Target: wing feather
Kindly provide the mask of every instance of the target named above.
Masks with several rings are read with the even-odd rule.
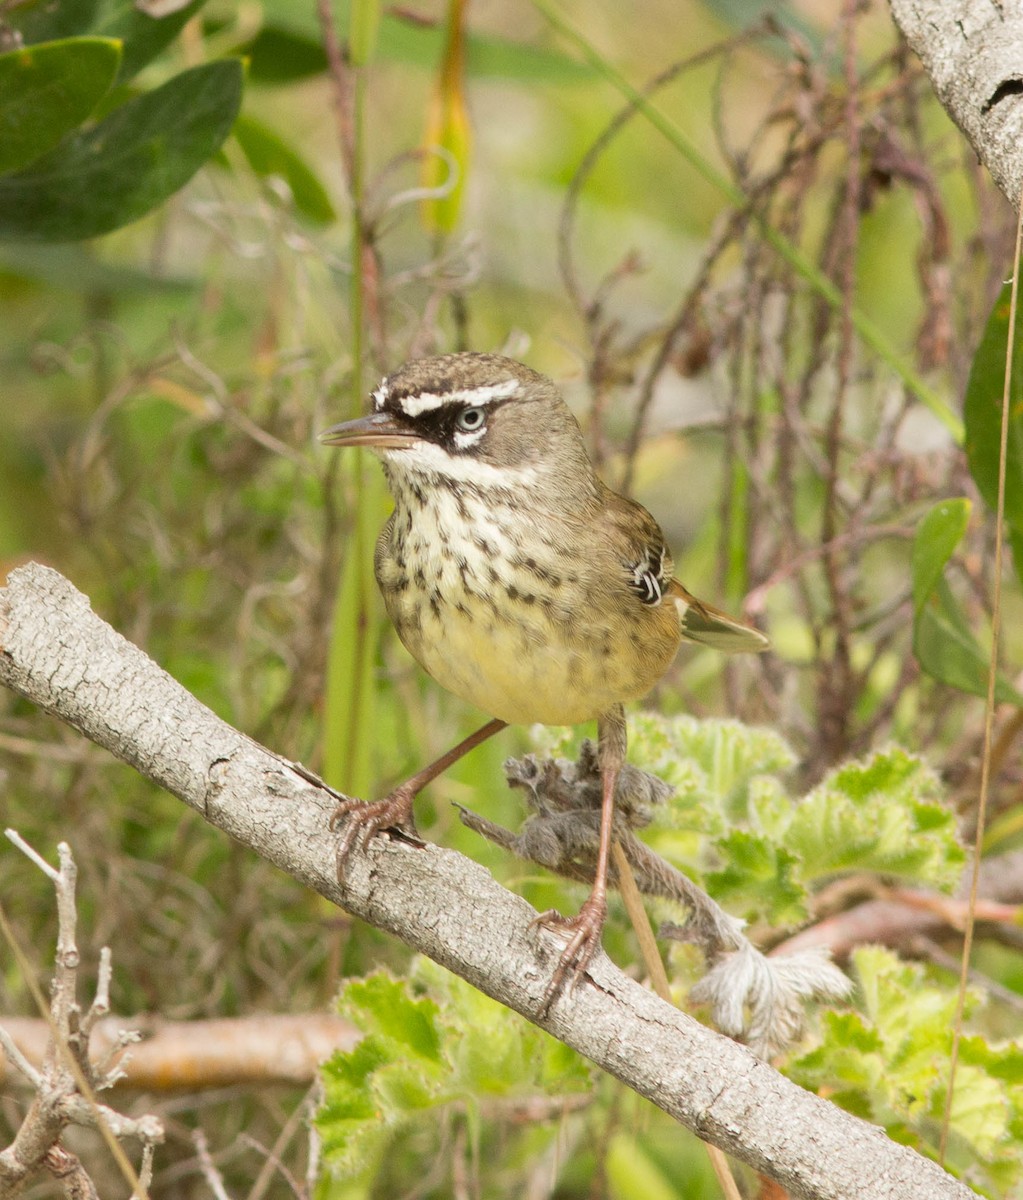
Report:
[[[672,579],[667,589],[667,594],[674,602],[678,611],[682,635],[688,640],[704,644],[728,653],[761,652],[769,648],[770,643],[766,636],[758,630],[701,601],[691,594],[678,580]]]

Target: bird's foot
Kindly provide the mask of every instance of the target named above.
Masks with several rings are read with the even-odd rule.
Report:
[[[386,830],[393,830],[415,844],[422,844],[416,832],[413,816],[413,804],[415,793],[402,785],[381,801],[367,802],[352,798],[341,800],[330,819],[330,829],[334,830],[343,822],[345,826],[336,851],[337,877],[342,882],[350,855],[356,846],[363,851],[373,837]]]
[[[546,1015],[551,1007],[566,989],[570,993],[582,977],[595,953],[601,947],[601,937],[607,911],[607,902],[604,896],[591,894],[575,917],[566,918],[555,910],[549,910],[535,918],[531,925],[545,927],[568,935],[568,941],[544,998],[540,1015]]]

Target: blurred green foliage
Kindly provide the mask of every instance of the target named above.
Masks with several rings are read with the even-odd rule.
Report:
[[[384,622],[369,573],[373,538],[388,508],[377,466],[321,451],[315,432],[358,411],[375,379],[410,355],[458,348],[503,349],[556,376],[579,414],[606,479],[639,495],[666,528],[687,587],[764,623],[775,653],[729,665],[705,651],[687,652],[632,724],[634,756],[677,789],[647,837],[771,944],[883,888],[950,889],[973,811],[991,586],[991,506],[1005,342],[1010,226],[988,183],[961,165],[962,141],[897,47],[885,6],[772,5],[773,25],[748,31],[761,6],[690,0],[672,8],[559,6],[559,18],[591,48],[586,60],[530,6],[428,6],[416,15],[366,2],[332,8],[340,41],[353,40],[352,70],[333,82],[313,2],[192,3],[159,18],[126,0],[69,0],[5,10],[0,71],[0,374],[4,380],[0,507],[1,565],[39,557],[69,574],[102,613],[221,715],[286,754],[379,795],[481,721],[421,676]],[[113,943],[116,1007],[185,1018],[326,1005],[344,978],[408,963],[391,939],[348,922],[20,700],[0,701],[5,818],[44,853],[67,837],[81,865],[81,942],[87,962]],[[327,1072],[325,1195],[387,1195],[412,1178],[443,1196],[456,1166],[510,1195],[541,1179],[559,1196],[714,1195],[697,1143],[608,1080],[596,1084],[552,1043],[426,964],[405,984],[380,974],[346,985],[346,1009],[368,1034],[359,1051]],[[856,1007],[824,1016],[788,1064],[795,1077],[934,1153],[955,981],[938,951],[926,966],[859,949]],[[1022,986],[1011,930],[989,922],[978,955],[1000,999],[971,1004],[949,1161],[991,1194],[1018,1192],[1019,1048],[998,1041]],[[449,801],[464,802],[513,827],[523,811],[500,777],[508,750],[543,738],[520,730],[484,746],[431,787],[416,811],[426,835],[475,856],[540,907],[575,905],[573,886],[528,869],[460,826]],[[301,1098],[230,1094],[191,1107],[218,1148],[258,1138],[296,1173],[311,1152],[286,1119]],[[44,973],[53,923],[48,882],[11,850],[0,865],[4,901]],[[1013,851],[1023,838],[1015,717],[1008,716],[995,775],[996,850]],[[1005,593],[1003,699],[1018,706],[1020,595]],[[153,1195],[174,1196],[195,1165],[187,1145],[166,1150]],[[247,1195],[258,1169],[250,1145],[222,1167],[231,1194]],[[3,955],[0,1012],[31,1011],[23,979]],[[619,962],[635,958],[632,936],[615,917],[605,942]],[[1009,529],[1018,551],[1016,418],[1010,452]],[[950,437],[965,393],[966,456]],[[672,960],[683,979],[700,968],[686,946]],[[518,1104],[539,1096],[541,1117],[522,1126]],[[444,207],[423,224],[424,182]],[[609,78],[643,92],[629,106]],[[546,743],[568,751],[579,731]]]

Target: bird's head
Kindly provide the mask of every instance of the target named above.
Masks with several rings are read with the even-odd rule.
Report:
[[[413,360],[385,378],[372,394],[373,410],[370,415],[332,427],[319,435],[322,443],[333,446],[366,446],[382,457],[390,475],[417,478],[421,485],[449,483],[479,490],[541,487],[548,492],[581,486],[596,493],[597,486],[578,424],[551,379],[514,360],[499,355],[462,353]]]

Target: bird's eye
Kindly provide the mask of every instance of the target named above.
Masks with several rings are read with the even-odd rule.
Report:
[[[486,419],[485,410],[481,407],[466,407],[457,415],[455,423],[459,430],[466,432],[474,432],[479,430],[484,426]]]

